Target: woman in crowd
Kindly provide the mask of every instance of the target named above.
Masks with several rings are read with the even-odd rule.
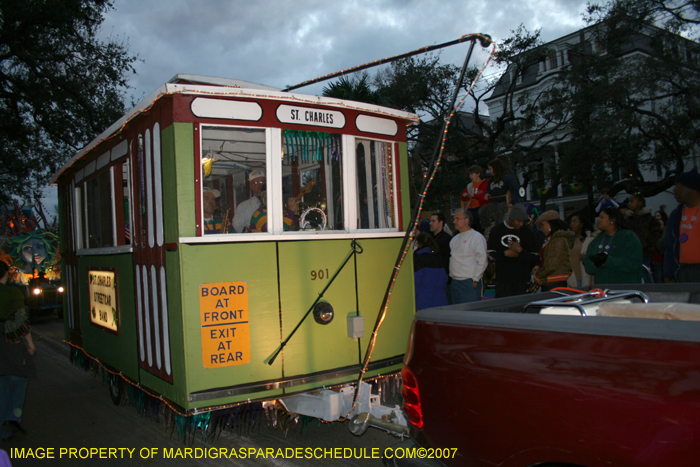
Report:
[[[417,236],[415,241],[416,247],[414,254],[414,273],[416,310],[427,308],[448,305],[447,292],[447,287],[448,275],[446,271],[446,263],[443,257],[439,253],[439,248],[431,234],[426,233],[422,233]]]
[[[580,287],[593,285],[593,277],[586,273],[584,266],[582,261],[591,242],[597,234],[593,232],[593,228],[585,217],[579,214],[574,214],[570,220],[570,228],[574,235],[574,245],[570,252],[570,255],[573,273],[567,282],[570,287]]]
[[[571,275],[572,269],[570,251],[574,243],[574,233],[567,229],[567,224],[560,219],[557,211],[551,210],[542,214],[536,223],[546,236],[546,240],[540,252],[541,260],[540,266],[535,275],[535,281],[540,285],[543,292],[558,287],[567,287],[567,278]]]
[[[637,284],[642,283],[642,244],[635,233],[625,228],[623,214],[616,208],[608,207],[601,212],[598,221],[598,227],[602,233],[594,238],[588,247],[584,261],[584,265],[587,272],[595,277],[593,282],[597,285],[604,284]]]

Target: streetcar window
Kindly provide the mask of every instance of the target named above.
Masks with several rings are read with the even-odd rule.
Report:
[[[284,213],[284,229],[309,231],[328,230],[344,230],[343,207],[342,144],[342,135],[298,130],[284,130],[282,138],[283,161],[282,166],[282,209]],[[294,214],[289,208],[290,203],[296,207]]]
[[[266,138],[264,129],[258,129],[227,127],[203,127],[202,132],[201,164],[202,170],[201,219],[204,234],[248,233],[256,229],[251,223],[252,218],[266,212],[267,199],[266,184]]]
[[[393,167],[394,157],[391,143],[357,139],[356,144],[357,201],[358,223],[358,229],[371,229],[392,228],[396,227],[395,184]]]
[[[131,190],[129,172],[129,159],[127,158],[125,162],[117,166],[121,171],[121,188],[122,194],[120,202],[122,203],[121,210],[122,216],[122,220],[124,228],[119,231],[118,229],[118,235],[122,236],[120,239],[119,244],[131,245],[131,209],[130,196]]]
[[[111,170],[105,170],[96,176],[90,179],[85,182],[85,209],[86,243],[85,248],[98,248],[114,246],[113,230],[112,199]]]
[[[75,242],[75,246],[77,250],[84,248],[84,241],[83,243],[84,234],[83,227],[85,224],[83,208],[83,195],[82,184],[75,187],[74,198],[75,207],[74,212],[76,213],[74,217],[75,221],[75,234],[76,238]]]

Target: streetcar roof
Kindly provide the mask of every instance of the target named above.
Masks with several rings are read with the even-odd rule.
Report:
[[[168,95],[181,94],[215,96],[236,96],[268,100],[293,100],[297,102],[333,107],[346,108],[350,107],[356,110],[388,116],[415,123],[419,121],[419,117],[415,114],[377,105],[335,98],[287,92],[283,92],[277,88],[257,83],[241,80],[190,74],[177,74],[169,81],[141,101],[81,150],[57,171],[52,178],[52,183],[56,183],[59,177],[77,161],[103,141],[117,133],[130,121],[149,109],[157,100]],[[264,90],[264,94],[259,93]]]

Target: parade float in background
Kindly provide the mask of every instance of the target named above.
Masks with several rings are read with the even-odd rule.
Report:
[[[56,218],[48,219],[40,202],[27,206],[15,200],[12,206],[3,205],[0,209],[0,251],[1,259],[10,266],[9,284],[17,286],[23,291],[30,316],[35,318],[41,314],[56,312],[61,318],[63,307],[61,277],[61,260],[57,233],[58,227]]]

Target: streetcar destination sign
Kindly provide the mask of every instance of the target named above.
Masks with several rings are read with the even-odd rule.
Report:
[[[276,115],[278,120],[283,123],[287,123],[325,127],[334,128],[343,128],[346,122],[343,112],[324,109],[316,109],[308,107],[285,105],[281,105],[277,108]]]

